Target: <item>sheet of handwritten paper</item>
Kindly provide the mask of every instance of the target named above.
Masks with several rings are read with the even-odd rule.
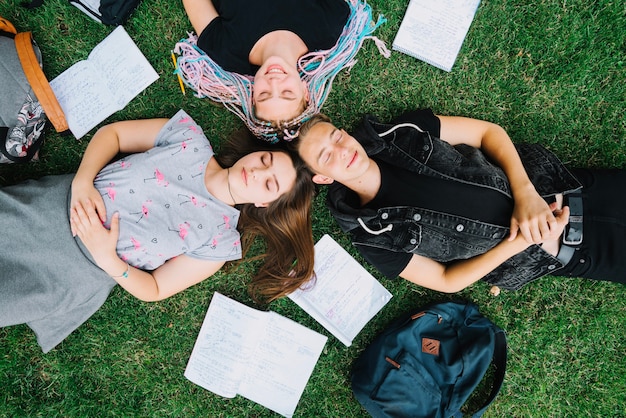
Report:
[[[398,32],[392,44],[393,49],[417,58],[445,71],[450,72],[454,64],[481,0],[410,0],[406,13],[402,21]]]
[[[185,371],[185,377],[202,387],[221,396],[232,398],[237,394],[244,374],[248,371],[248,363],[251,359],[268,317],[266,312],[255,310],[215,292],[212,299]]]
[[[131,100],[160,77],[121,25],[119,26],[93,49],[88,58],[73,65],[49,83],[64,112],[71,131],[76,138],[80,138],[113,113],[124,108]]]
[[[186,378],[204,388],[225,397],[233,397],[237,394],[262,405],[286,417],[292,416],[326,342],[326,337],[274,312],[264,312],[249,307],[216,292],[211,302],[185,371]]]
[[[315,266],[316,280],[312,285],[296,291],[289,295],[291,299],[327,329],[346,346],[350,346],[353,340],[374,315],[380,311],[392,296],[374,277],[334,240],[328,235],[324,235],[315,246]]]
[[[326,337],[274,312],[269,312],[269,317],[262,342],[258,344],[252,361],[240,388],[240,394],[245,397],[287,417],[292,416],[294,412],[326,342]]]

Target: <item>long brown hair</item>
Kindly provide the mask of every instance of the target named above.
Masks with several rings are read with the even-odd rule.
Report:
[[[237,227],[240,233],[244,257],[258,236],[265,240],[265,253],[256,257],[264,261],[247,288],[251,296],[256,302],[270,302],[291,293],[313,278],[314,274],[314,245],[312,231],[311,211],[315,188],[312,178],[312,174],[297,154],[289,151],[282,145],[270,145],[257,139],[246,130],[242,129],[234,133],[222,147],[216,159],[224,167],[230,167],[240,158],[252,152],[262,151],[285,152],[292,160],[296,173],[296,179],[294,187],[264,208],[251,204],[237,205],[241,215]]]

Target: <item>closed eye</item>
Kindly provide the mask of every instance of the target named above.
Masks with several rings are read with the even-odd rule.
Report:
[[[289,90],[285,90],[281,92],[280,97],[289,100],[294,100],[296,99],[296,95],[293,91]]]
[[[328,135],[327,139],[324,140],[324,144],[320,150],[317,156],[317,160],[319,164],[325,164],[329,163],[331,159],[334,146],[336,144],[339,142],[342,136],[342,132],[336,128],[333,127],[332,131]]]
[[[267,167],[271,166],[273,162],[273,156],[271,152],[265,152],[267,153],[263,153],[261,157],[261,161],[264,166]]]
[[[275,192],[279,192],[280,188],[276,178],[275,176],[272,178],[267,180],[266,183],[266,187],[268,191],[272,192],[277,191]]]
[[[271,98],[272,96],[270,92],[263,92],[259,93],[256,99],[257,102],[262,102]]]

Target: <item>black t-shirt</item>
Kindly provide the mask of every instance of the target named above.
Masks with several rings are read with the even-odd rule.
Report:
[[[381,186],[376,196],[367,206],[374,209],[393,206],[410,206],[437,211],[502,226],[509,226],[513,207],[513,200],[496,191],[468,184],[427,176],[396,167],[375,159],[381,171]],[[360,251],[366,260],[372,264],[387,277],[395,277],[405,269],[413,254],[368,247],[359,247]],[[409,122],[416,124],[437,138],[440,134],[439,119],[431,113],[419,111],[411,113],[395,120],[394,123]]]
[[[249,53],[258,40],[268,33],[278,30],[288,30],[298,35],[304,42],[310,51],[329,49],[335,45],[348,19],[350,8],[345,0],[212,0],[219,15],[200,33],[197,45],[225,70],[253,76],[259,68],[249,63]]]

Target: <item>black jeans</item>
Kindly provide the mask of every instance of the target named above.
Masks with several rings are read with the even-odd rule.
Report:
[[[626,283],[626,170],[612,169],[573,169],[572,172],[583,185],[582,193],[583,201],[583,242],[576,251],[571,261],[562,269],[554,273],[562,276],[577,277],[615,282]]]

